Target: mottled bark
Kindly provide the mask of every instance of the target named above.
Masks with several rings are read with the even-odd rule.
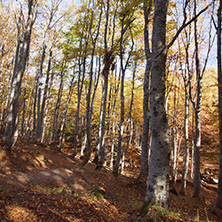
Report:
[[[151,148],[151,153],[149,169],[148,184],[145,199],[145,205],[157,203],[161,206],[168,207],[169,203],[169,162],[170,154],[169,145],[168,118],[166,113],[165,102],[165,77],[166,55],[167,51],[165,50],[166,28],[166,19],[167,15],[168,1],[164,0],[155,0],[154,3],[155,8],[154,15],[153,27],[152,46],[152,61],[151,76],[150,99],[151,134],[152,138]]]

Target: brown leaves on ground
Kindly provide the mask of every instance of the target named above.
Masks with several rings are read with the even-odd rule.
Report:
[[[111,170],[108,168],[98,171],[95,170],[95,166],[91,162],[84,167],[79,167],[80,159],[72,160],[66,154],[58,152],[49,147],[44,147],[24,140],[20,142],[10,155],[1,146],[0,153],[0,221],[95,221],[147,221],[147,216],[143,217],[140,213],[144,200],[146,185],[137,183],[135,179],[137,175],[132,176],[132,171],[128,172],[130,174],[119,175],[117,178],[113,176]],[[216,191],[215,186],[211,189],[203,188],[201,200],[192,198],[192,183],[188,183],[187,195],[186,197],[171,195],[171,207],[167,212],[153,207],[147,214],[163,221],[187,221],[202,220],[219,221],[222,217],[221,212],[214,208],[216,197]],[[179,191],[179,182],[176,187]]]

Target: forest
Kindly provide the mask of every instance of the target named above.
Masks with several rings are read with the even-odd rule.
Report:
[[[222,215],[222,127],[221,0],[71,0],[0,0],[0,7],[0,221],[221,221]]]

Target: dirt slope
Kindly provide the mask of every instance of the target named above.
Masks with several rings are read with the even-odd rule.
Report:
[[[15,150],[9,155],[2,146],[0,150],[0,221],[104,221],[146,221],[147,217],[143,217],[140,213],[144,198],[146,185],[142,184],[138,184],[133,176],[129,176],[130,173],[115,178],[109,168],[99,171],[95,171],[95,166],[91,162],[84,167],[79,167],[80,159],[71,160],[66,154],[54,150],[50,147],[44,147],[24,140],[19,142]],[[192,198],[192,184],[188,183],[188,195],[184,197],[171,194],[171,208],[166,212],[161,212],[153,208],[149,213],[154,217],[167,221],[193,221],[198,218],[204,221],[221,221],[222,216],[221,211],[213,208],[216,200],[216,186],[212,186],[210,190],[203,187],[201,200]],[[176,189],[179,190],[179,182]]]

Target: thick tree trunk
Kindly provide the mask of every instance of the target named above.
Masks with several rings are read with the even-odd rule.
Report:
[[[222,210],[222,65],[221,42],[221,13],[222,1],[220,0],[220,5],[218,11],[218,16],[217,35],[217,51],[218,69],[218,88],[219,106],[219,175],[218,190],[217,203],[217,207],[221,208]]]
[[[150,99],[151,130],[152,141],[150,149],[151,149],[151,153],[149,169],[148,184],[146,193],[144,206],[151,204],[159,203],[162,207],[168,207],[169,203],[169,162],[170,156],[169,143],[168,120],[166,112],[165,103],[165,77],[166,55],[167,51],[165,50],[166,28],[166,21],[168,4],[168,0],[155,0],[154,3],[155,7],[154,16],[153,26],[152,47],[152,61],[151,76]]]
[[[28,3],[28,16],[23,36],[22,45],[18,44],[17,47],[18,55],[16,52],[16,57],[13,76],[11,86],[10,105],[8,115],[8,122],[7,127],[5,133],[6,140],[6,144],[9,150],[15,145],[18,135],[18,118],[19,104],[19,100],[21,92],[21,87],[23,75],[25,71],[26,64],[29,54],[30,43],[32,30],[33,25],[35,20],[34,9],[34,5],[35,5],[33,0],[29,0]]]

